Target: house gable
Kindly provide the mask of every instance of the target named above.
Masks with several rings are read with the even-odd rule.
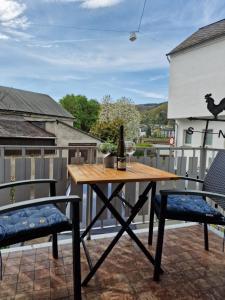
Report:
[[[225,36],[225,19],[216,22],[208,25],[198,29],[198,30],[182,42],[167,54],[167,55],[171,55],[185,50],[195,46],[200,45],[211,40],[213,40]]]

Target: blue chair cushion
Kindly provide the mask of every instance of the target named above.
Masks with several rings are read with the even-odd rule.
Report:
[[[190,221],[195,221],[200,222],[201,220],[210,221],[224,221],[223,215],[214,208],[207,203],[201,196],[187,195],[168,195],[167,206],[166,218],[171,219]],[[159,213],[159,211],[161,200],[161,196],[156,194],[155,201],[156,212]]]
[[[10,239],[15,237],[15,240],[18,240],[20,236],[28,237],[34,235],[35,239],[35,232],[40,231],[46,232],[46,236],[48,231],[65,227],[68,227],[69,222],[66,216],[53,204],[43,205],[26,208],[8,212],[9,213],[0,214],[0,242]]]

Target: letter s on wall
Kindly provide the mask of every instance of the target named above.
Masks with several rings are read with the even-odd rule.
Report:
[[[189,127],[187,130],[187,134],[188,134],[192,135],[194,131],[194,128],[193,127]]]

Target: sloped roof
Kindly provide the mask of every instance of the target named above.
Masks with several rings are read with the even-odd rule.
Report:
[[[29,113],[45,115],[52,116],[68,118],[73,118],[73,116],[63,108],[55,101],[49,96],[45,94],[38,93],[27,91],[6,87],[0,86],[0,110],[9,111],[13,111]]]
[[[46,131],[43,129],[38,127],[27,121],[9,120],[0,119],[0,137],[9,138],[55,138],[55,135]]]
[[[166,55],[170,55],[181,51],[194,46],[216,38],[218,38],[224,35],[225,35],[225,19],[216,22],[208,25],[198,29],[198,30],[186,39],[171,51]]]

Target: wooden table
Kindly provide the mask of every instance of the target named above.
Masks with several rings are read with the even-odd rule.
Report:
[[[131,167],[127,167],[127,171],[119,171],[116,169],[105,168],[100,164],[94,164],[68,165],[68,171],[75,183],[80,184],[89,184],[104,183],[137,182],[174,180],[179,178],[177,175],[161,170],[139,163],[131,163]]]
[[[86,164],[80,165],[68,165],[68,171],[73,181],[77,184],[88,184],[97,195],[104,205],[99,212],[87,227],[83,234],[81,236],[81,241],[84,246],[85,253],[87,257],[90,269],[89,273],[83,281],[82,285],[85,286],[93,276],[126,230],[129,236],[133,239],[150,262],[154,265],[154,259],[147,249],[135,234],[130,227],[131,223],[147,201],[150,190],[152,191],[152,199],[154,198],[156,189],[156,181],[175,180],[180,178],[174,174],[138,163],[132,163],[130,167],[127,167],[127,171],[119,171],[116,169],[104,168],[103,165],[97,164],[90,165]],[[121,228],[108,247],[94,266],[93,265],[84,242],[84,238],[91,229],[96,221],[106,208],[110,211],[117,221],[121,224]],[[133,207],[123,198],[119,194],[124,185],[129,182],[149,182],[141,195],[140,194],[138,200]],[[130,216],[125,220],[111,203],[111,201],[116,197],[129,207],[131,211]],[[101,190],[98,185],[101,183],[119,183],[109,198]]]

